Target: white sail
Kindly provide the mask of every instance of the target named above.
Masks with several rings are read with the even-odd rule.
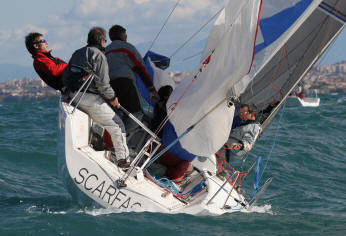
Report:
[[[225,99],[227,91],[230,88],[248,73],[250,66],[252,62],[256,32],[261,1],[259,0],[238,0],[236,1],[230,1],[218,18],[210,34],[206,49],[204,51],[204,58],[210,57],[210,62],[207,64],[202,72],[198,72],[202,64],[197,68],[190,78],[186,78],[173,92],[167,104],[168,107],[175,103],[179,102],[170,120],[178,137],[189,127],[199,120],[221,101]],[[207,156],[216,152],[227,139],[228,137],[233,118],[233,108],[228,108],[225,101],[221,105],[217,106],[213,112],[208,115],[190,132],[179,142],[186,151],[195,155],[200,155]],[[193,76],[198,74],[196,80]],[[170,151],[174,152],[173,147]],[[181,157],[180,153],[177,156]],[[188,86],[192,83],[191,87]]]

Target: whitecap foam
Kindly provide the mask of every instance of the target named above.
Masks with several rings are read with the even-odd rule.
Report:
[[[127,209],[109,208],[100,208],[88,209],[80,210],[76,213],[83,213],[88,214],[94,216],[104,215],[117,213],[117,214],[121,213],[130,212],[157,212],[152,209],[148,208],[146,208],[140,207],[142,208],[132,207],[134,208]]]
[[[249,213],[265,213],[274,215],[273,214],[273,213],[271,209],[271,205],[264,205],[262,206],[253,206],[250,211],[246,209],[245,209],[240,212]]]

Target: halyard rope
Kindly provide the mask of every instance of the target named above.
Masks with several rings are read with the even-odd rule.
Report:
[[[175,5],[174,7],[166,19],[160,30],[157,34],[153,41],[152,42],[152,43],[147,51],[150,51],[154,44],[156,40],[160,34],[167,23],[169,19],[180,2],[182,0],[178,0]]]

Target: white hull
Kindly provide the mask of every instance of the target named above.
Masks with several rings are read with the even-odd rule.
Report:
[[[77,109],[71,114],[73,107],[61,101],[59,114],[60,134],[60,139],[58,144],[59,154],[59,169],[65,184],[72,196],[80,198],[85,195],[106,208],[114,208],[126,211],[145,211],[169,213],[208,214],[221,214],[244,210],[249,207],[248,204],[242,195],[236,191],[230,183],[224,184],[226,179],[216,175],[216,166],[215,157],[207,158],[198,158],[192,163],[199,172],[193,180],[185,187],[186,191],[190,190],[198,185],[205,186],[196,193],[185,199],[180,194],[176,195],[166,189],[159,186],[153,181],[146,177],[143,171],[139,168],[134,171],[126,181],[126,187],[118,187],[117,180],[124,176],[125,172],[107,159],[105,157],[105,151],[95,151],[88,143],[89,131],[91,122],[88,116],[84,113]]]
[[[294,96],[289,96],[289,98],[296,99],[298,100],[299,104],[301,104],[301,106],[306,107],[318,107],[320,104],[320,98],[316,97],[304,97],[302,100],[300,97]]]
[[[318,107],[320,103],[320,98],[311,97],[307,97],[302,99],[298,97],[297,98],[302,106],[305,107]]]

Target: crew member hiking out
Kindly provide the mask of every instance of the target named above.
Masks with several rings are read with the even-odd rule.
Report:
[[[35,32],[30,32],[25,38],[25,43],[27,49],[34,59],[33,64],[35,70],[42,80],[48,85],[56,90],[62,91],[63,84],[62,81],[62,75],[64,71],[68,64],[61,59],[57,57],[53,57],[51,54],[51,50],[48,49],[48,43],[41,33]]]

